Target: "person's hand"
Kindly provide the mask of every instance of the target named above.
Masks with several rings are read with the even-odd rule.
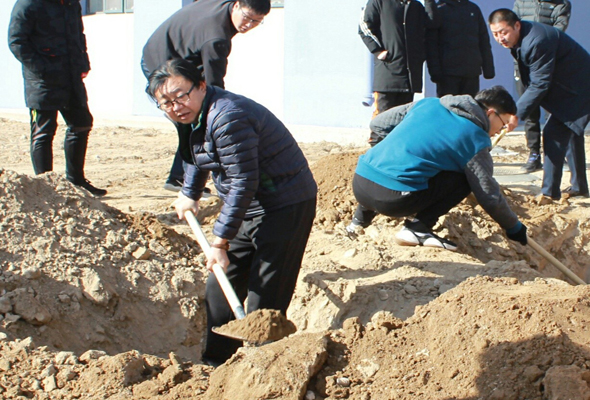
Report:
[[[377,57],[378,59],[382,61],[385,60],[388,54],[389,53],[385,50],[386,51],[382,51]]]
[[[213,265],[216,264],[220,265],[224,270],[225,273],[229,264],[229,259],[227,255],[227,248],[228,250],[227,240],[219,238],[216,238],[212,244],[211,249],[207,257],[207,269],[212,272],[213,270]]]
[[[184,219],[184,213],[189,210],[193,212],[196,217],[197,213],[198,215],[199,205],[198,201],[192,199],[186,196],[179,192],[178,197],[172,204],[175,208],[177,215],[180,220]]]
[[[82,72],[81,75],[81,79],[85,79],[88,75],[88,72]]]
[[[516,227],[506,231],[506,234],[509,239],[520,243],[523,245],[527,245],[527,227],[523,224],[519,222],[519,228]],[[515,232],[513,230],[516,228]],[[510,231],[511,233],[508,232]]]
[[[518,125],[519,121],[518,117],[516,115],[512,115],[509,120],[506,126],[508,132],[510,132],[514,130]]]

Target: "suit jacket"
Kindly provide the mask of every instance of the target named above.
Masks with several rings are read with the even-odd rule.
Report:
[[[521,21],[520,39],[518,45],[510,51],[517,62],[521,74],[521,78],[526,90],[517,102],[517,115],[521,120],[526,118],[534,109],[541,106],[579,135],[583,135],[587,116],[590,112],[590,80],[587,75],[590,70],[590,54],[579,44],[565,33],[553,27],[540,23],[525,21]]]

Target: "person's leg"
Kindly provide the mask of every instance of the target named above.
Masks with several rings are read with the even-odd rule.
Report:
[[[541,137],[540,114],[541,116],[540,108],[536,108],[524,121],[525,136],[529,153],[526,164],[523,168],[524,172],[530,173],[542,169],[541,156]],[[518,70],[516,68],[516,74],[518,77],[515,82],[517,93],[521,96],[526,90],[518,74]]]
[[[574,134],[574,132],[553,116],[551,115],[544,128],[543,133],[544,162],[543,171],[543,179],[541,193],[554,199],[560,199],[561,195],[560,187],[563,171],[563,164],[568,145]],[[585,170],[583,175],[585,176]]]
[[[466,178],[465,174],[458,172],[442,171],[428,181],[428,189],[416,193],[414,200],[425,205],[416,214],[416,218],[426,225],[430,230],[436,224],[439,218],[447,213],[469,195],[471,189]]]
[[[479,77],[465,77],[461,79],[462,84],[461,85],[461,89],[459,94],[465,94],[470,95],[474,98],[479,91],[480,87]]]
[[[566,156],[567,161],[570,168],[571,175],[570,182],[570,187],[561,192],[569,197],[582,196],[588,197],[589,192],[586,171],[585,147],[584,140],[584,136],[573,134],[567,147]]]
[[[400,232],[401,236],[399,243],[405,245],[422,245],[447,248],[454,251],[457,246],[453,243],[437,236],[431,232],[439,217],[447,213],[451,208],[455,206],[469,194],[470,188],[464,174],[456,172],[444,171],[429,180],[427,189],[414,192],[401,192],[387,189],[356,174],[353,180],[353,192],[358,202],[366,208],[391,217],[408,217],[415,214],[415,220],[405,222],[405,229]]]
[[[31,142],[30,143],[30,153],[34,171],[36,175],[53,170],[53,159],[52,144],[57,128],[57,110],[42,110],[30,109]]]
[[[541,154],[541,126],[540,122],[541,114],[541,110],[539,107],[532,111],[528,118],[526,118],[525,123],[525,129],[527,142],[527,146],[529,149],[530,154]]]
[[[69,107],[60,111],[67,125],[64,143],[64,149],[66,165],[66,179],[76,185],[82,187],[97,196],[106,196],[107,190],[96,188],[86,179],[84,169],[89,134],[93,124],[93,117],[88,108],[87,104],[82,103],[73,99]]]
[[[316,206],[316,199],[306,201],[285,207],[262,216],[257,229],[253,234],[254,243],[257,249],[254,256],[250,273],[247,306],[248,312],[264,308],[278,310],[285,315],[291,301],[295,288],[305,249],[315,216]]]
[[[442,97],[446,95],[456,95],[461,94],[461,78],[454,76],[445,75],[440,78],[440,82],[436,86],[437,93],[437,97]]]
[[[221,326],[235,319],[233,312],[214,274],[210,273],[206,282],[205,302],[207,317],[207,333],[202,360],[216,367],[223,363],[232,356],[244,343],[212,332],[212,328]],[[251,238],[247,233],[250,223],[245,220],[236,237],[229,241],[230,245],[228,256],[230,263],[227,269],[226,274],[239,300],[243,303],[248,295],[248,279],[255,249]]]
[[[179,191],[182,187],[184,180],[184,163],[182,159],[178,150],[177,150],[170,170],[169,175],[164,186],[165,189],[173,191]]]

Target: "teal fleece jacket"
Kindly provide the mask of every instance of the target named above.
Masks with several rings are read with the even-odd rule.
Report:
[[[418,191],[428,188],[428,180],[442,171],[463,172],[467,163],[479,152],[483,149],[491,147],[491,141],[488,133],[471,121],[454,113],[442,105],[439,98],[427,98],[416,103],[397,127],[377,145],[360,157],[356,171],[358,175],[392,190],[403,191]]]

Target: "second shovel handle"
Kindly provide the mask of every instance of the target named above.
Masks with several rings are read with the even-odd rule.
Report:
[[[563,264],[548,252],[535,241],[527,235],[527,244],[531,247],[546,259],[563,273],[569,278],[576,283],[582,285],[587,284],[580,277],[575,274]]]

